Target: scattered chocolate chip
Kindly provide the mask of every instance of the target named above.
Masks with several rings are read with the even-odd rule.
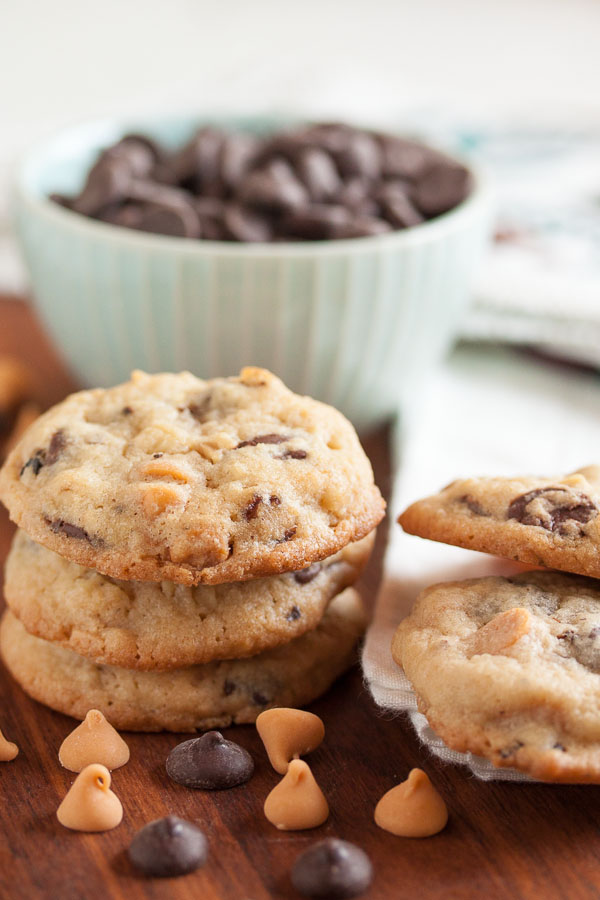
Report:
[[[563,647],[563,655],[571,658],[584,667],[593,672],[600,672],[600,649],[597,639],[600,634],[600,629],[594,628],[587,634],[580,634],[570,629],[558,635],[557,639],[564,642]]]
[[[134,866],[146,875],[156,877],[172,877],[186,874],[196,870],[206,862],[208,854],[208,844],[204,833],[195,825],[173,815],[151,822],[138,831],[131,842],[128,852],[129,857]]]
[[[236,743],[226,740],[219,731],[210,731],[201,736],[184,742],[176,746],[168,756],[166,764],[167,773],[172,780],[187,787],[208,790],[218,790],[227,789],[247,782],[253,774],[254,768],[253,759],[247,751]]]
[[[57,430],[52,436],[48,449],[45,454],[44,463],[47,466],[53,465],[57,460],[66,446],[66,438],[64,432],[61,430]]]
[[[299,608],[295,605],[287,612],[286,619],[289,621],[295,621],[301,617],[301,612]]]
[[[297,527],[293,525],[293,527],[285,531],[283,537],[277,540],[276,543],[283,543],[288,541],[292,539],[295,535],[297,531]]]
[[[351,220],[351,215],[345,207],[337,205],[316,204],[292,213],[284,218],[282,227],[286,235],[311,240],[322,240],[333,237],[338,229],[348,225]]]
[[[44,464],[45,451],[39,449],[34,455],[27,460],[20,470],[20,478],[29,467],[34,475],[37,476]]]
[[[252,693],[252,699],[255,705],[262,706],[266,706],[270,702],[270,698],[266,695],[260,691],[257,690]]]
[[[269,502],[271,506],[275,506],[276,507],[280,505],[281,505],[281,499],[276,495],[271,495],[269,499]]]
[[[223,216],[224,227],[229,237],[240,242],[253,243],[266,242],[270,241],[273,235],[273,228],[268,218],[240,205],[232,204],[225,208]]]
[[[89,534],[82,528],[66,521],[61,519],[51,521],[47,521],[52,532],[64,534],[67,537],[85,540],[92,543],[92,540]]]
[[[481,516],[489,516],[485,509],[481,506],[479,502],[469,495],[464,495],[458,498],[457,498],[459,502],[465,505],[474,515]]]
[[[566,752],[566,748],[562,743],[558,742],[557,742],[553,745],[553,749],[555,749],[559,750],[563,752]]]
[[[393,226],[399,229],[416,226],[424,221],[424,217],[415,207],[408,196],[406,185],[396,182],[392,182],[385,185],[376,197],[381,205],[382,216]]]
[[[508,508],[507,517],[518,521],[527,526],[537,526],[563,536],[574,537],[580,536],[583,532],[582,526],[598,515],[598,509],[589,497],[568,487],[553,486],[544,488],[539,488],[519,496],[512,501]]]
[[[200,423],[204,422],[211,405],[211,393],[209,392],[197,402],[189,405],[188,409],[193,418],[195,418]]]
[[[372,865],[366,853],[354,844],[335,838],[326,838],[310,847],[297,858],[292,869],[291,876],[292,886],[303,896],[313,898],[330,898],[334,900],[354,897],[366,891],[372,881],[373,875]]]
[[[121,410],[122,414],[127,416],[132,414],[133,410],[131,406],[126,406]]]
[[[230,696],[236,689],[235,683],[227,679],[223,683],[223,694],[226,696]]]
[[[330,155],[324,151],[313,147],[308,147],[300,152],[297,161],[297,171],[300,178],[308,190],[311,197],[317,203],[326,202],[334,198],[340,189],[342,183],[337,169]]]
[[[500,758],[505,759],[512,757],[520,748],[524,746],[523,742],[517,740],[513,744],[508,747],[504,748],[500,751]]]
[[[271,433],[257,436],[249,440],[240,441],[235,449],[239,449],[248,446],[255,446],[259,444],[278,444],[287,441],[289,438],[283,435]]]
[[[294,573],[295,580],[300,584],[305,585],[314,579],[319,573],[321,569],[321,563],[314,563],[308,567]]]
[[[302,450],[287,450],[278,458],[283,459],[294,459],[299,460],[306,459],[308,455],[306,451]]]
[[[427,169],[416,185],[413,196],[414,202],[423,215],[429,218],[438,216],[455,207],[464,200],[470,190],[470,174],[465,168],[459,165],[450,165],[444,160],[433,165]]]
[[[78,197],[73,200],[72,205],[73,210],[84,215],[95,216],[105,207],[124,199],[132,177],[131,170],[127,160],[121,158],[103,155],[89,172],[86,183],[83,190]]]
[[[332,228],[331,237],[335,239],[351,239],[360,237],[375,236],[393,231],[390,224],[382,219],[371,216],[365,215],[356,218],[348,222]]]
[[[162,235],[191,238],[200,237],[200,221],[191,204],[186,207],[182,206],[172,206],[149,204],[144,209],[137,226],[139,230]]]
[[[258,508],[262,501],[262,498],[258,495],[254,495],[252,499],[248,504],[244,510],[243,514],[246,521],[250,521],[256,517],[258,513]]]
[[[307,205],[310,201],[308,193],[303,184],[299,181],[290,165],[284,159],[274,159],[263,168],[252,172],[242,181],[239,190],[239,197],[242,203],[279,213],[285,213]]]
[[[153,454],[153,458],[156,459],[160,458],[164,455],[163,454],[162,452],[158,452]]]

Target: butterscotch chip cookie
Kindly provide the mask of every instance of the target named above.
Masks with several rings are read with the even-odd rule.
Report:
[[[166,582],[128,582],[116,580],[80,566],[33,542],[23,531],[17,531],[5,568],[5,597],[10,608],[31,634],[55,642],[97,662],[128,668],[161,669],[180,667],[214,660],[247,657],[292,640],[317,626],[330,600],[358,577],[370,555],[374,534],[347,546],[335,555],[300,571],[230,584],[190,586]]]
[[[355,589],[348,588],[332,600],[318,628],[287,644],[249,659],[224,661],[161,672],[138,671],[96,664],[61,646],[30,635],[10,611],[5,612],[0,629],[0,650],[7,668],[30,696],[58,711],[83,719],[90,706],[99,709],[116,728],[125,730],[190,732],[254,721],[263,709],[276,706],[302,706],[322,694],[353,661],[355,644],[364,630],[366,622],[364,607]]]
[[[600,577],[600,466],[589,466],[566,476],[551,478],[478,478],[455,481],[437,494],[412,504],[398,519],[406,532],[430,539],[517,560],[522,562],[596,577]]]
[[[400,624],[393,641],[392,652],[416,690],[420,710],[451,749],[483,755],[498,767],[514,767],[541,780],[567,782],[600,782],[600,583],[595,580],[554,572],[530,571],[509,578],[491,577],[435,585],[422,592],[411,615]]]
[[[373,481],[372,469],[349,422],[333,408],[290,392],[279,379],[263,369],[245,368],[238,377],[201,381],[189,373],[149,375],[136,371],[129,382],[108,390],[91,390],[73,394],[34,423],[10,455],[0,474],[0,495],[14,521],[35,540],[71,560],[117,578],[217,584],[296,570],[332,555],[348,543],[363,538],[382,518],[385,505]]]

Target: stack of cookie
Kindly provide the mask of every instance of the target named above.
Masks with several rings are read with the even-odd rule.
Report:
[[[31,425],[0,472],[0,495],[19,528],[6,567],[5,590],[7,605],[0,632],[0,647],[7,667],[30,695],[58,710],[82,719],[91,707],[101,709],[114,725],[123,729],[188,731],[251,721],[266,707],[303,705],[322,693],[352,660],[355,644],[365,627],[365,612],[353,584],[366,564],[384,507],[367,458],[352,427],[337,410],[288,391],[279,379],[262,369],[247,368],[237,377],[202,381],[189,374],[133,375],[130,382],[111,389],[86,391],[70,396]]]
[[[409,533],[541,567],[534,570],[436,585],[422,592],[411,615],[399,625],[391,651],[414,686],[421,711],[450,748],[486,756],[498,767],[513,767],[544,781],[600,783],[600,466],[591,466],[557,478],[485,478],[456,481],[438,494],[415,503],[400,516],[400,524]]]

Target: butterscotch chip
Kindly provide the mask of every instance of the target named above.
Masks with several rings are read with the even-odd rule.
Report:
[[[448,813],[446,805],[425,772],[419,768],[411,769],[407,780],[396,786],[383,795],[376,807],[374,816],[376,824],[383,829],[399,836],[417,838],[432,836],[442,830],[447,823]]]
[[[0,762],[11,761],[18,755],[19,749],[16,744],[7,740],[0,730]]]
[[[248,367],[238,377],[201,380],[188,373],[149,375],[135,371],[130,382],[105,390],[99,389],[75,393],[40,417],[12,450],[0,474],[0,495],[14,521],[34,540],[70,560],[115,578],[199,584],[229,583],[297,570],[333,555],[350,542],[364,538],[381,520],[385,505],[373,481],[373,472],[351,424],[334,408],[291,392],[267,370]]]
[[[328,818],[329,812],[328,804],[309,767],[303,760],[295,759],[289,763],[287,772],[279,783],[270,793],[265,800],[264,811],[266,818],[280,830],[304,830],[319,826]]]
[[[324,738],[325,730],[322,720],[314,714],[303,710],[284,708],[275,708],[261,713],[256,720],[256,727],[265,747],[271,764],[276,771],[283,774],[287,771],[290,760],[300,757],[318,747]]]
[[[107,768],[102,765],[94,763],[86,767],[77,777],[57,811],[57,818],[62,825],[73,830],[88,832],[99,832],[112,829],[119,825],[123,816],[123,809],[120,800],[110,789],[111,777]]]
[[[392,657],[403,667],[416,692],[419,708],[436,732],[451,749],[486,756],[495,766],[516,768],[540,780],[573,783],[600,783],[600,583],[596,580],[550,571],[534,570],[506,578],[490,577],[436,585],[421,593],[410,616],[401,623],[392,642]]]
[[[437,494],[415,502],[400,515],[399,521],[405,531],[425,538],[505,557],[526,563],[600,578],[600,465],[591,465],[570,474],[555,477],[473,478],[455,481]]]
[[[88,711],[83,722],[72,731],[64,740],[59,750],[59,760],[62,766],[74,772],[80,772],[87,766],[93,763],[100,763],[111,771],[124,765],[129,761],[130,753],[128,746],[118,733],[99,710],[93,709]]]

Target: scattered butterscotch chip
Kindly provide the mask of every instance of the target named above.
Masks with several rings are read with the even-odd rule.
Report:
[[[57,811],[57,818],[62,825],[73,830],[88,832],[98,832],[112,829],[119,825],[123,816],[123,810],[120,800],[110,789],[111,775],[105,766],[94,763],[86,767],[77,777]]]
[[[113,770],[124,765],[129,761],[130,755],[129,747],[115,729],[106,719],[102,712],[96,709],[88,710],[84,721],[71,732],[64,740],[59,750],[59,760],[62,766],[74,772],[79,773],[87,766],[93,763],[100,763],[108,769]]]
[[[398,836],[418,838],[432,836],[444,828],[448,819],[447,807],[425,772],[415,767],[409,774],[408,779],[385,793],[376,806],[374,817],[377,826]]]
[[[12,761],[19,753],[19,749],[16,744],[7,740],[0,729],[0,762]]]
[[[256,721],[256,727],[264,745],[272,766],[278,772],[283,774],[287,771],[290,760],[297,758],[317,748],[323,740],[325,732],[324,724],[317,715],[303,710],[288,708],[274,708],[261,712]]]
[[[495,616],[488,622],[471,635],[467,640],[467,652],[469,656],[480,654],[501,654],[508,649],[522,637],[529,632],[532,622],[532,616],[526,608],[515,607],[504,611]]]
[[[264,806],[264,812],[267,819],[280,830],[304,830],[319,826],[328,818],[329,812],[328,804],[309,767],[304,761],[297,759],[291,761],[283,778],[267,797]]]

